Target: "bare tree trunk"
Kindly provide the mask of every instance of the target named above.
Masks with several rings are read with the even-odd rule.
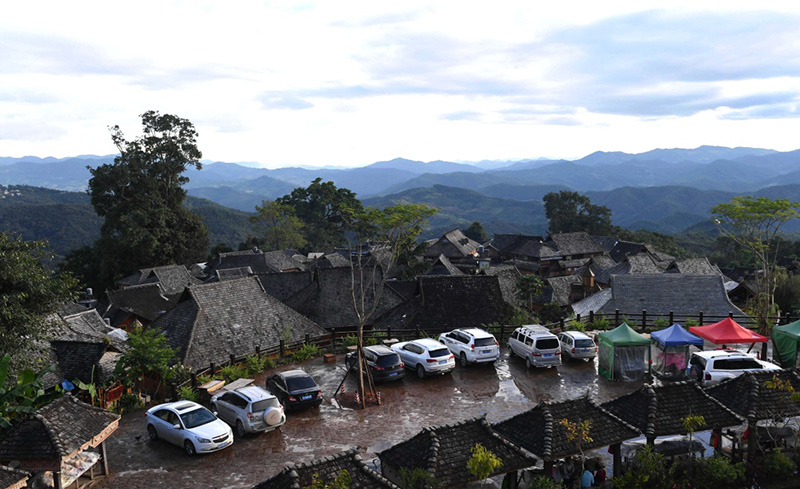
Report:
[[[363,325],[360,324],[358,328],[357,339],[357,348],[358,370],[358,386],[361,406],[362,410],[366,408],[366,395],[364,383],[364,365],[365,361],[363,354]]]

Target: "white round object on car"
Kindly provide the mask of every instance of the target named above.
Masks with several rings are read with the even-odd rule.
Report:
[[[279,408],[273,407],[269,407],[264,413],[264,421],[270,426],[275,426],[281,422],[282,414]]]

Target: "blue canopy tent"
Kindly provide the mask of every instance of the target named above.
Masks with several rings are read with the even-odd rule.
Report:
[[[651,357],[653,364],[651,370],[653,374],[662,378],[673,379],[685,378],[687,367],[692,351],[692,346],[702,351],[703,345],[703,339],[690,333],[677,323],[665,329],[651,333]]]

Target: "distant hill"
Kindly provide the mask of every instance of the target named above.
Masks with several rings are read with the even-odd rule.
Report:
[[[367,166],[366,168],[381,169],[385,169],[389,168],[407,171],[419,174],[428,173],[437,174],[459,172],[481,172],[485,170],[472,165],[460,163],[456,163],[438,160],[436,161],[426,162],[411,160],[400,158],[396,158],[389,161],[377,162]]]
[[[67,192],[28,186],[0,186],[0,231],[17,233],[25,240],[36,240],[47,239],[56,257],[62,257],[71,250],[93,243],[99,236],[102,219],[96,215],[90,203],[90,196],[83,192]],[[211,245],[222,242],[236,248],[240,242],[244,241],[251,226],[248,219],[250,214],[221,206],[208,200],[191,197],[187,199],[186,206],[200,215],[209,229]]]

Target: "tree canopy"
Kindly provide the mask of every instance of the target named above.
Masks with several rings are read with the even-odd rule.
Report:
[[[572,191],[562,191],[547,193],[543,198],[546,217],[549,222],[549,234],[584,231],[590,234],[601,235],[613,234],[618,230],[611,224],[611,212],[609,208],[592,204],[588,197]]]
[[[50,331],[50,317],[59,306],[75,299],[75,290],[77,283],[69,274],[55,273],[44,266],[41,261],[51,257],[43,241],[28,241],[0,232],[0,355],[14,353],[21,349],[29,346],[33,341],[47,338]]]
[[[463,233],[465,236],[479,243],[486,243],[489,239],[486,231],[480,222],[474,220],[471,225],[464,230]]]
[[[133,140],[126,140],[118,125],[111,128],[112,140],[120,152],[112,164],[106,164],[90,170],[89,192],[92,204],[98,215],[104,218],[100,237],[93,247],[100,264],[102,286],[108,287],[118,278],[141,268],[172,264],[189,264],[204,259],[208,250],[208,232],[200,216],[182,207],[187,194],[183,187],[189,180],[183,173],[191,166],[201,169],[200,159],[202,155],[196,144],[197,133],[191,122],[173,115],[149,111],[142,116],[143,135]]]
[[[306,188],[300,187],[295,189],[288,195],[278,198],[275,202],[292,208],[296,217],[304,223],[303,236],[306,242],[306,248],[310,251],[321,251],[346,245],[344,219],[345,213],[357,213],[363,211],[362,203],[351,190],[344,188],[337,188],[332,181],[322,182],[322,178],[317,178]]]
[[[292,206],[275,201],[264,200],[261,206],[256,206],[257,215],[250,217],[257,235],[253,237],[261,242],[266,249],[278,250],[300,248],[304,246],[306,241],[303,235],[304,224],[295,214]]]

